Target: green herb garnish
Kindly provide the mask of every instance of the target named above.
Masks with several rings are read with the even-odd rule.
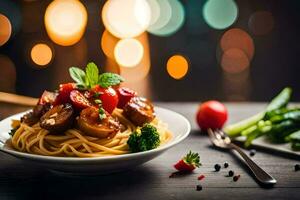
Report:
[[[86,86],[86,74],[82,69],[75,67],[71,67],[70,69],[69,67],[69,71],[71,78],[78,84],[76,85],[80,87],[81,88],[85,88]]]
[[[100,120],[102,120],[106,118],[107,117],[103,108],[101,107],[100,106],[98,111]]]
[[[69,70],[70,75],[73,80],[77,83],[78,88],[83,89],[87,89],[92,88],[97,85],[99,84],[101,87],[106,88],[112,86],[117,85],[124,81],[124,80],[120,75],[112,73],[103,73],[99,75],[99,71],[97,66],[95,63],[91,62],[89,63],[88,63],[86,68],[85,71],[77,67],[71,67]]]
[[[99,97],[101,93],[99,92],[95,92],[93,96],[95,97],[93,98],[98,98]]]
[[[193,153],[190,149],[189,153],[182,159],[188,164],[193,165],[196,167],[200,167],[201,163],[200,162],[200,157],[198,153]]]
[[[87,85],[91,88],[96,85],[97,85],[98,82],[99,72],[98,68],[95,63],[91,62],[92,63],[88,63],[86,69],[86,81]]]
[[[98,82],[101,87],[106,88],[110,86],[118,85],[119,84],[125,80],[120,76],[120,75],[112,73],[103,73],[99,76],[99,80]]]
[[[101,106],[102,102],[100,99],[95,99],[94,101],[96,104],[100,104]]]

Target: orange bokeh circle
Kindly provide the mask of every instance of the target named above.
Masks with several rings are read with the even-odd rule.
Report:
[[[171,57],[170,57],[167,62],[167,71],[170,76],[175,79],[181,79],[187,74],[189,66],[188,60],[183,56],[181,55],[175,55]]]
[[[243,71],[249,67],[250,63],[250,62],[247,56],[244,51],[241,50],[236,48],[232,48],[227,50],[226,50],[222,56],[221,61],[221,66],[224,71],[228,73],[234,74],[239,73]]]
[[[253,40],[251,36],[248,33],[241,29],[237,28],[232,28],[224,33],[221,39],[220,44],[221,50],[224,52],[228,50],[233,48],[242,50],[247,56],[249,60],[249,61],[253,59],[255,49]]]
[[[105,30],[102,35],[101,42],[101,47],[103,51],[106,56],[112,59],[114,59],[114,49],[116,45],[120,39],[119,39],[111,34],[109,31]]]
[[[12,27],[10,22],[9,19],[5,16],[1,14],[0,15],[0,46],[4,45],[9,39],[11,35],[12,31]]]

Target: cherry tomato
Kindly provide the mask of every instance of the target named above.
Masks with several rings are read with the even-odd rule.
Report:
[[[86,108],[92,106],[92,105],[84,95],[77,90],[72,90],[70,93],[70,97],[72,105],[78,110],[81,110]]]
[[[221,103],[217,101],[211,100],[213,101],[208,101],[201,104],[198,110],[196,118],[198,124],[201,129],[206,130],[209,128],[216,129],[221,129],[226,121],[228,117],[228,115],[226,107]]]
[[[60,84],[59,91],[59,95],[58,93],[57,99],[55,103],[56,105],[60,104],[69,103],[70,101],[70,94],[72,90],[76,89],[76,84],[74,83],[68,83],[64,84]]]
[[[87,90],[83,92],[84,95],[87,99],[92,100],[92,98],[94,98],[95,93],[93,91]]]
[[[103,88],[98,85],[97,85],[93,88],[93,92],[94,92],[100,96],[98,98],[102,101],[102,105],[104,109],[105,110],[109,113],[112,113],[114,109],[115,109],[118,104],[118,96],[116,92],[112,87],[104,88]]]
[[[136,96],[137,94],[136,92],[128,88],[123,87],[116,89],[119,99],[119,101],[117,107],[119,108],[123,108],[127,103],[128,102],[130,101],[132,97]]]

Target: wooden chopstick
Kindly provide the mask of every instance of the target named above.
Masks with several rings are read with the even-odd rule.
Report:
[[[38,98],[34,98],[26,96],[18,95],[10,93],[2,92],[0,92],[0,102],[2,102],[14,104],[29,106],[33,106],[37,104],[38,100]]]

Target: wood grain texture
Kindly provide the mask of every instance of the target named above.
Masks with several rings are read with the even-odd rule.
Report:
[[[32,106],[36,105],[39,99],[26,96],[19,95],[11,93],[1,92],[0,93],[0,102],[4,102],[8,103],[13,104]]]
[[[158,103],[159,106],[171,109],[180,113],[187,117],[190,121],[193,129],[189,137],[180,144],[166,152],[166,153],[151,161],[130,171],[102,176],[90,177],[66,177],[51,173],[46,170],[9,156],[0,153],[0,199],[31,199],[34,197],[40,199],[139,199],[147,200],[158,199],[240,199],[242,200],[265,199],[300,199],[300,172],[294,172],[294,165],[300,161],[293,157],[264,150],[257,150],[257,154],[253,158],[259,165],[276,178],[278,182],[274,188],[262,188],[253,178],[251,173],[235,154],[220,151],[212,147],[207,137],[198,131],[194,118],[195,112],[198,105],[194,103]],[[201,157],[202,166],[193,173],[188,175],[184,175],[173,178],[168,177],[174,171],[172,166],[179,158],[185,154],[188,150],[199,152]],[[263,109],[266,104],[252,104],[244,103],[242,104],[227,104],[230,115],[230,122],[236,121],[251,115]],[[240,174],[241,178],[237,182],[233,182],[231,178],[226,176],[229,170],[234,170],[236,174]],[[229,167],[218,172],[214,172],[214,164],[218,163],[222,165],[226,160],[229,164]],[[20,111],[20,107],[1,114],[2,118]],[[204,187],[202,191],[196,191],[196,184],[200,184]],[[206,176],[204,180],[198,182],[197,177],[201,174]],[[0,113],[4,110],[0,106]]]

